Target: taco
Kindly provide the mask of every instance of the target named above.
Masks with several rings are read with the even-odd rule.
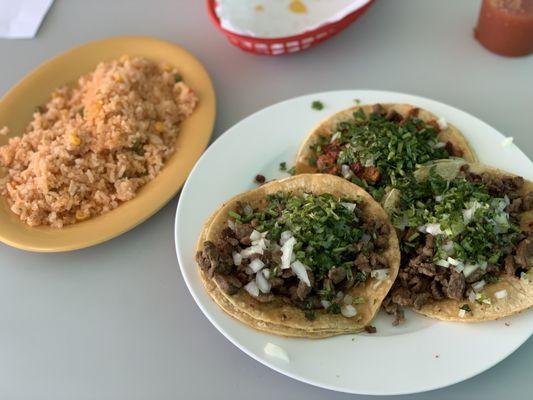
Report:
[[[413,180],[398,190],[394,203],[386,201],[394,226],[398,230],[401,244],[402,260],[399,275],[383,306],[386,311],[396,316],[395,323],[399,323],[403,318],[402,307],[409,307],[424,315],[441,320],[471,322],[491,320],[511,315],[530,308],[533,304],[533,183],[515,175],[487,166],[457,161],[443,160],[426,166],[415,172]]]
[[[309,135],[301,146],[296,159],[296,173],[327,173],[343,177],[367,190],[379,201],[389,189],[396,186],[418,166],[433,160],[460,157],[470,162],[477,161],[474,153],[459,130],[444,120],[425,110],[406,104],[376,104],[355,107],[336,113],[319,124]]]
[[[360,331],[370,323],[394,281],[399,267],[399,247],[396,235],[384,210],[366,191],[341,178],[324,174],[304,174],[268,183],[258,188],[236,196],[221,207],[206,224],[198,242],[197,261],[202,279],[209,295],[227,314],[256,329],[285,336],[316,338]]]

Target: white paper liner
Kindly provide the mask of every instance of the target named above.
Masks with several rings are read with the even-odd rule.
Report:
[[[354,11],[366,5],[370,0],[300,0],[306,7],[307,13],[295,13],[289,10],[289,6],[292,0],[217,0],[215,11],[224,29],[234,33],[246,36],[265,38],[278,38],[298,35],[330,23],[338,21]],[[262,11],[257,11],[255,7],[261,7]]]

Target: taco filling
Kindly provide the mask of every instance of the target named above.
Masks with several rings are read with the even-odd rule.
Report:
[[[506,290],[499,290],[488,296],[484,289],[497,282],[506,275],[524,279],[529,276],[525,273],[532,267],[533,249],[533,233],[521,231],[519,214],[533,209],[533,193],[519,194],[524,182],[523,178],[514,176],[499,176],[487,173],[476,174],[470,171],[468,165],[463,165],[455,179],[447,179],[438,174],[435,167],[431,168],[426,179],[422,180],[415,179],[401,187],[398,206],[392,214],[392,223],[400,232],[402,259],[398,278],[383,304],[384,309],[395,316],[394,325],[403,321],[402,307],[411,307],[419,309],[429,302],[451,299],[458,301],[458,316],[465,317],[471,310],[470,304],[490,305],[499,301],[504,301],[508,294]]]
[[[318,172],[338,175],[366,189],[378,200],[382,199],[385,187],[395,187],[419,165],[432,160],[449,158],[451,156],[462,156],[461,152],[450,142],[439,142],[438,133],[447,127],[445,121],[432,119],[427,121],[417,118],[419,108],[413,108],[404,116],[393,109],[387,110],[379,104],[374,106],[368,115],[359,107],[350,120],[339,122],[331,136],[319,136],[311,148],[312,153],[308,161]]]
[[[390,225],[384,220],[367,220],[362,213],[366,203],[359,200],[338,198],[330,194],[318,194],[304,193],[300,195],[279,192],[265,196],[261,208],[253,208],[249,203],[239,202],[236,208],[228,213],[227,225],[215,241],[204,241],[202,250],[197,253],[197,261],[201,269],[217,283],[218,287],[231,297],[240,291],[245,291],[260,303],[268,303],[277,298],[304,311],[307,320],[316,319],[316,311],[340,314],[347,318],[357,317],[356,303],[364,303],[367,299],[346,294],[349,289],[364,283],[373,277],[378,285],[389,276],[389,266],[386,258],[381,254],[389,247]]]

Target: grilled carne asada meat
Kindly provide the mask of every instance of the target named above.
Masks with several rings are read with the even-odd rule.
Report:
[[[402,307],[412,307],[418,309],[428,302],[446,299],[477,301],[487,304],[494,300],[486,297],[483,292],[485,285],[495,282],[504,274],[520,277],[532,267],[533,249],[533,233],[520,230],[519,214],[532,208],[532,192],[520,197],[519,192],[525,181],[519,177],[499,177],[487,173],[473,174],[465,164],[459,176],[448,182],[432,171],[426,182],[412,182],[402,192],[400,209],[393,217],[393,223],[398,229],[402,238],[402,260],[398,277],[383,305],[384,310],[395,317],[395,325],[403,321]]]
[[[358,200],[340,199],[328,194],[295,196],[279,193],[266,197],[266,207],[254,210],[249,204],[239,204],[236,210],[229,213],[228,227],[222,230],[217,241],[206,241],[196,256],[200,268],[217,282],[218,287],[228,295],[233,295],[240,290],[245,290],[259,302],[271,302],[277,299],[308,311],[305,315],[312,319],[312,310],[321,309],[351,317],[352,305],[366,301],[361,298],[351,298],[346,292],[355,285],[363,284],[374,275],[379,280],[388,274],[389,267],[383,253],[389,247],[390,226],[386,221],[365,219],[363,211],[364,204]]]

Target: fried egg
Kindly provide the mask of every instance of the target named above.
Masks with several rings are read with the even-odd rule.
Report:
[[[224,29],[241,35],[265,38],[287,37],[300,34],[328,23],[337,21],[366,4],[371,0],[217,0],[215,11]]]

